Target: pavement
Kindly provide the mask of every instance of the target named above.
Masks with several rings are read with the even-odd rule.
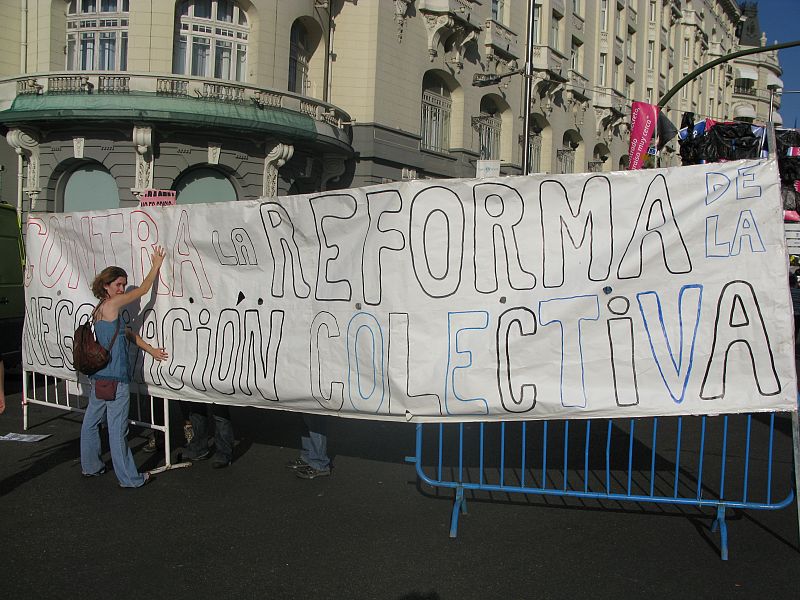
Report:
[[[403,460],[414,452],[414,427],[410,424],[331,419],[328,445],[335,464],[332,476],[309,481],[296,478],[283,464],[297,456],[302,419],[296,414],[254,409],[231,410],[238,443],[233,466],[217,471],[207,462],[162,473],[142,489],[121,490],[112,472],[96,478],[81,478],[79,459],[80,416],[47,407],[30,406],[31,433],[52,434],[46,440],[32,444],[0,441],[0,538],[3,550],[0,570],[2,598],[91,598],[348,599],[439,600],[461,599],[656,598],[800,598],[800,553],[796,505],[777,511],[733,511],[728,518],[730,561],[719,559],[719,536],[709,531],[714,511],[627,504],[571,501],[500,494],[468,495],[469,514],[461,517],[458,538],[448,538],[452,493],[419,485],[413,467]],[[20,377],[7,378],[7,410],[0,418],[0,434],[22,431]],[[147,438],[133,431],[129,440],[141,469],[155,467],[158,457],[142,451]],[[792,435],[785,422],[776,435]]]

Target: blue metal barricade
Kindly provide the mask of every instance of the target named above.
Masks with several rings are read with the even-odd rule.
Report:
[[[794,501],[791,420],[772,413],[757,414],[685,417],[662,417],[616,420],[576,420],[416,425],[416,455],[407,459],[415,464],[418,477],[430,486],[455,489],[450,535],[456,537],[459,515],[466,512],[466,491],[499,492],[716,508],[712,531],[719,529],[722,559],[728,556],[725,510],[729,508],[754,509],[776,509],[788,506]]]

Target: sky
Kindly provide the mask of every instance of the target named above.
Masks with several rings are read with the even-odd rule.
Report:
[[[758,0],[758,11],[759,21],[762,31],[766,33],[768,44],[783,43],[800,40],[800,0]],[[800,127],[800,46],[779,51],[779,63],[783,70],[782,78],[785,92],[798,91],[796,94],[785,94],[782,98],[780,113],[783,118],[784,126],[789,127]]]

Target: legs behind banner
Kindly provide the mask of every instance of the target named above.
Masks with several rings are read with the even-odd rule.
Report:
[[[467,514],[466,499],[464,495],[464,488],[461,486],[457,486],[452,512],[451,520],[450,537],[455,539],[457,536],[458,520],[460,513]]]

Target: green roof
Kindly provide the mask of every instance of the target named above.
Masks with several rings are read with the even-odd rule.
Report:
[[[153,122],[166,122],[171,124],[201,127],[214,127],[244,131],[283,134],[297,140],[315,140],[319,138],[314,121],[310,116],[280,108],[260,108],[252,104],[223,102],[203,98],[177,97],[138,92],[125,94],[28,94],[16,96],[10,109],[0,112],[0,122],[9,126],[39,121],[50,121],[66,119],[81,121],[131,120]]]

